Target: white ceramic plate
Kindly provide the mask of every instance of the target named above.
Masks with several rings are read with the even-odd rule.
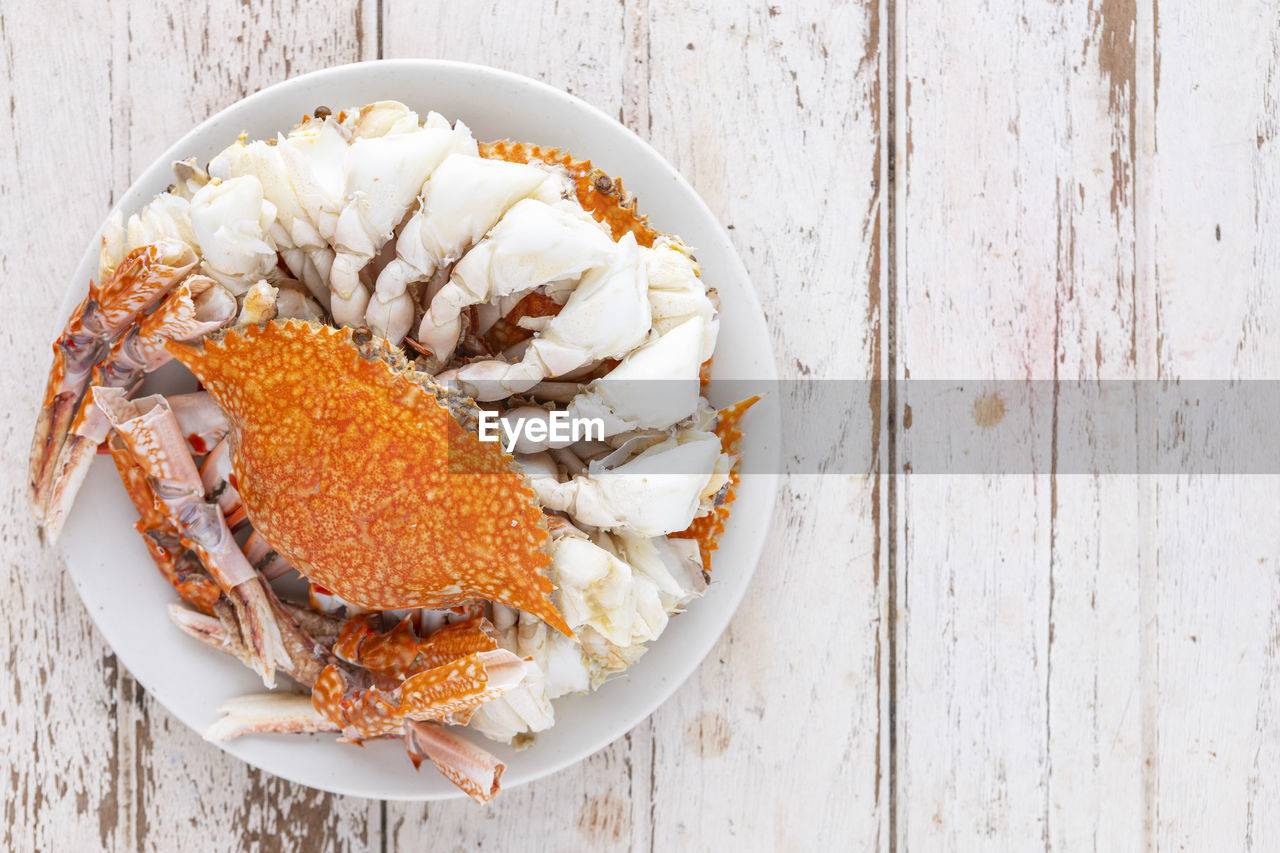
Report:
[[[429,109],[466,122],[479,140],[507,138],[564,148],[623,179],[656,229],[679,235],[696,250],[706,280],[720,291],[722,322],[714,366],[715,378],[758,380],[763,387],[776,377],[769,338],[753,288],[723,229],[696,193],[661,156],[626,128],[585,102],[537,81],[486,67],[443,61],[397,60],[346,65],[302,76],[260,91],[213,116],[178,141],[142,174],[120,201],[121,210],[132,213],[171,182],[170,162],[193,155],[203,164],[244,130],[252,137],[269,137],[321,104],[338,110],[382,99],[401,100],[424,115]],[[218,705],[228,697],[262,691],[262,684],[236,660],[186,639],[169,623],[166,608],[176,596],[156,571],[132,525],[137,518],[108,460],[99,456],[65,528],[62,545],[78,592],[107,641],[140,683],[188,726],[202,733],[218,716]],[[580,760],[617,739],[655,710],[692,673],[727,625],[749,582],[769,526],[778,481],[775,474],[746,475],[714,563],[714,581],[704,596],[676,618],[639,663],[595,693],[556,700],[556,725],[520,753],[469,734],[507,763],[504,788],[534,780]],[[248,736],[219,746],[252,765],[296,782],[337,793],[401,800],[434,800],[462,795],[428,764],[415,773],[399,742],[372,742],[365,750],[338,743],[328,734]],[[759,470],[775,470],[780,438],[775,394],[747,414],[743,449]],[[80,301],[96,268],[99,240],[95,235],[78,269],[56,324]]]

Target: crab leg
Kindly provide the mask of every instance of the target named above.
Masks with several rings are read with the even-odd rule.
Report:
[[[287,601],[281,601],[281,606],[298,624],[301,629],[321,644],[330,648],[337,640],[343,623],[340,618],[316,611],[306,606]]]
[[[205,572],[197,557],[183,544],[177,530],[167,516],[157,508],[155,496],[145,474],[135,461],[118,436],[113,436],[108,446],[124,486],[140,517],[134,528],[142,535],[151,557],[160,571],[174,586],[182,598],[211,616],[221,591]]]
[[[246,557],[261,573],[266,580],[272,581],[296,569],[277,553],[257,531],[251,531],[245,543],[243,549]],[[242,506],[238,504],[235,509],[236,514],[242,519],[247,519]],[[233,523],[229,516],[229,524]]]
[[[205,736],[209,740],[223,742],[245,735],[271,733],[309,733],[338,731],[338,727],[313,708],[308,697],[295,694],[270,693],[236,697],[227,700],[218,709],[225,715],[206,731]]]
[[[338,664],[324,669],[310,699],[281,693],[232,698],[219,709],[226,715],[205,732],[208,739],[222,741],[249,734],[337,731],[352,728],[347,721],[355,703],[341,698],[347,685]],[[442,774],[478,802],[486,802],[496,794],[505,765],[488,752],[443,727],[402,715],[405,697],[401,695],[400,708],[389,708],[391,720],[367,720],[356,737],[401,736],[416,769],[424,758],[430,758]],[[437,711],[450,703],[466,702],[471,709],[511,688],[512,674],[518,683],[524,672],[523,661],[506,651],[467,656],[450,665],[428,671],[435,693],[440,695],[442,686],[455,687],[460,674],[482,683],[471,671],[477,668],[497,684],[466,700],[459,700],[455,689],[450,697],[434,695]],[[232,655],[249,664],[248,652],[237,636],[220,619],[173,604],[169,610],[171,618],[184,634],[206,645]],[[389,707],[385,699],[375,704],[367,698],[364,704],[380,711]],[[370,689],[357,697],[380,697],[386,692]],[[427,713],[421,700],[415,704],[419,713]],[[432,688],[419,685],[420,692],[432,692]],[[392,695],[401,694],[407,682]]]
[[[499,636],[489,619],[479,616],[446,625],[433,632],[425,640],[419,640],[412,630],[411,619],[406,618],[385,634],[372,630],[367,614],[354,617],[345,623],[334,645],[334,653],[339,657],[377,673],[402,679],[471,654],[500,648]]]
[[[149,479],[158,500],[179,529],[183,539],[198,556],[235,607],[255,668],[267,686],[274,686],[275,665],[289,666],[291,662],[272,611],[270,594],[264,582],[242,554],[218,506],[205,500],[199,474],[183,439],[181,429],[165,398],[156,396],[128,402],[118,389],[94,388],[94,398]]]
[[[446,728],[426,722],[406,721],[404,739],[414,766],[418,767],[424,757],[432,761],[443,775],[477,802],[486,803],[500,791],[500,780],[506,765],[490,753]]]
[[[424,759],[430,759],[442,774],[477,802],[488,802],[500,790],[500,780],[506,766],[490,753],[444,727],[429,722],[405,721],[402,737],[411,761],[417,769]],[[222,743],[245,735],[264,734],[334,732],[338,726],[316,711],[305,696],[271,693],[236,697],[226,700],[218,710],[225,715],[206,731],[205,738]]]
[[[89,383],[92,369],[108,353],[111,343],[194,267],[199,260],[190,246],[175,240],[160,240],[156,244],[143,246],[131,252],[103,284],[90,287],[90,292],[69,319],[62,334],[53,345],[54,355],[42,408],[32,441],[29,476],[29,494],[35,515],[43,521],[58,456],[81,398]]]
[[[188,341],[201,337],[226,325],[235,316],[236,300],[227,290],[207,276],[191,275],[172,291],[156,310],[115,340],[106,359],[95,367],[93,373],[94,385],[132,390],[145,373],[156,370],[174,357],[163,345],[170,340]],[[56,541],[97,449],[110,432],[110,422],[87,396],[82,402],[58,458],[45,514],[44,531],[50,541]]]
[[[364,689],[349,689],[341,669],[335,665],[326,667],[313,687],[312,700],[315,707],[333,721],[342,725],[345,739],[353,741],[395,733],[405,720],[464,720],[479,706],[500,696],[519,685],[526,674],[526,662],[506,649],[494,649],[470,654],[412,676],[389,691],[375,686]]]

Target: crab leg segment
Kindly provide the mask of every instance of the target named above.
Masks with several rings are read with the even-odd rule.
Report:
[[[150,481],[159,503],[177,525],[184,542],[190,545],[236,608],[256,670],[268,686],[273,686],[276,663],[286,667],[291,663],[271,610],[270,595],[260,577],[241,552],[216,504],[206,502],[200,478],[182,435],[182,431],[168,403],[160,396],[128,401],[119,389],[93,388],[94,398]]]
[[[401,735],[416,769],[425,757],[431,759],[443,775],[479,802],[487,802],[499,789],[499,782],[505,767],[496,757],[445,728],[429,723],[405,719],[401,729],[388,725],[387,735]],[[328,714],[317,709],[313,699],[297,695],[273,693],[231,698],[218,709],[224,714],[206,733],[208,740],[225,741],[246,735],[270,733],[305,733],[339,731],[341,726]],[[247,662],[245,648],[217,618],[172,604],[169,615],[182,632],[208,646],[229,653]]]
[[[155,244],[141,247],[130,253],[105,283],[90,287],[90,291],[68,321],[62,334],[54,344],[54,357],[31,449],[29,477],[30,498],[37,518],[44,519],[57,460],[78,404],[89,382],[93,367],[106,356],[113,341],[192,269],[198,260],[191,247],[175,240],[161,240]]]
[[[232,482],[234,477],[232,469],[229,439],[223,439],[210,450],[200,468],[200,475],[202,486],[209,499],[216,502],[227,521],[229,527],[235,528],[247,518],[240,497]],[[250,557],[250,562],[256,564],[257,560]]]
[[[402,679],[471,654],[500,648],[499,637],[492,624],[483,617],[475,617],[443,626],[421,642],[414,633],[409,619],[403,620],[385,634],[376,631],[370,626],[368,615],[361,615],[348,620],[334,646],[334,653],[341,658],[380,674]]]
[[[312,701],[316,710],[343,727],[344,737],[352,741],[395,733],[407,719],[420,721],[467,717],[477,707],[519,685],[525,675],[526,665],[522,659],[502,648],[468,655],[414,675],[390,691],[374,687],[348,693],[348,686],[341,670],[335,666],[326,667],[313,687]]]
[[[486,803],[500,791],[500,780],[506,766],[493,755],[446,728],[426,722],[406,721],[404,739],[412,760],[417,768],[424,757],[430,759],[443,775],[477,802]]]
[[[207,392],[200,391],[187,394],[167,396],[166,399],[176,418],[191,452],[196,455],[206,454],[227,436],[230,426],[226,415]]]
[[[173,585],[183,599],[211,617],[221,591],[205,572],[197,557],[183,544],[176,528],[166,514],[157,508],[155,496],[146,476],[118,436],[113,436],[108,446],[124,486],[140,517],[135,525],[158,569]]]
[[[225,701],[218,710],[225,715],[206,731],[205,736],[209,740],[223,742],[245,735],[271,733],[308,733],[338,731],[336,725],[315,711],[307,697],[294,694],[270,693],[237,697]]]

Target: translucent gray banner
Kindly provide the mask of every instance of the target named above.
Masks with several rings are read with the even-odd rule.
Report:
[[[764,380],[716,380],[700,389],[695,381],[598,382],[596,392],[612,400],[630,400],[639,414],[662,409],[667,401],[701,392],[720,407],[757,395],[762,398],[739,425],[749,438],[742,447],[741,473],[868,475],[887,473],[918,474],[1280,474],[1280,381],[1128,381],[905,380],[896,382],[857,380]],[[658,462],[650,473],[688,473]],[[573,410],[568,402],[560,399],[554,407]]]

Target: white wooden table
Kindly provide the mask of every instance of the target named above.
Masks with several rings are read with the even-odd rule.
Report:
[[[381,57],[437,56],[495,64],[560,86],[607,110],[654,144],[692,181],[730,231],[760,293],[784,377],[889,379],[888,393],[850,402],[851,419],[872,422],[886,473],[909,463],[901,388],[905,379],[1280,377],[1280,16],[1275,4],[1242,0],[1016,0],[970,4],[934,0],[782,1],[752,8],[727,0],[561,0],[556,4],[363,0],[344,10],[322,0],[177,4],[13,1],[0,11],[5,71],[0,88],[0,279],[5,333],[2,485],[4,699],[0,699],[4,849],[748,849],[875,849],[1280,849],[1280,481],[1273,477],[1079,476],[1046,467],[1037,476],[797,475],[786,480],[764,561],[734,624],[692,680],[648,721],[586,762],[478,808],[468,801],[404,806],[321,794],[248,769],[176,722],[138,687],[94,630],[54,552],[41,545],[24,506],[25,455],[48,360],[46,331],[81,251],[115,196],[171,141],[208,114],[265,85],[322,66]]]

